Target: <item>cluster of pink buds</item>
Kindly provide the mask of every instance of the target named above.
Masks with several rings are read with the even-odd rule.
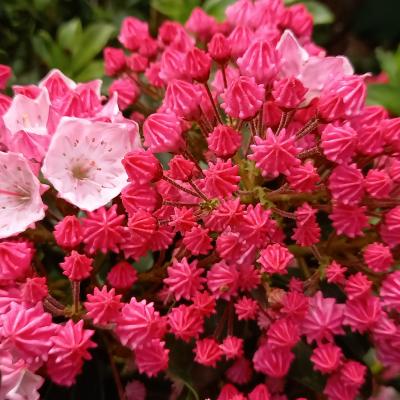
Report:
[[[281,0],[239,0],[226,9],[226,20],[220,23],[197,7],[184,26],[167,20],[153,38],[146,23],[132,17],[125,18],[118,38],[124,48],[105,48],[105,73],[115,78],[109,89],[109,100],[100,95],[100,81],[76,83],[54,70],[37,85],[14,86],[15,97],[0,96],[0,224],[0,398],[36,400],[45,378],[65,387],[74,384],[92,347],[102,348],[110,360],[120,399],[143,400],[147,394],[141,378],[171,381],[171,399],[184,394],[219,400],[272,400],[325,398],[329,400],[388,399],[390,381],[400,375],[400,272],[396,267],[400,254],[400,118],[391,118],[383,107],[365,105],[365,76],[356,75],[346,57],[329,57],[311,40],[313,18],[302,4],[285,7]],[[145,272],[139,268],[151,253],[153,262]]]

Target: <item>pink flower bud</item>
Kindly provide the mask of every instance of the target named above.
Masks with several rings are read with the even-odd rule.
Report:
[[[137,280],[137,273],[132,265],[125,261],[121,261],[112,267],[107,276],[107,280],[110,285],[114,288],[119,289],[129,289]]]
[[[388,173],[383,170],[371,169],[368,173],[365,179],[365,188],[368,194],[373,197],[377,199],[385,199],[390,197],[390,194],[394,186],[394,184],[391,178]]]
[[[184,79],[188,78],[188,75],[185,62],[186,56],[185,54],[173,48],[169,48],[164,51],[161,58],[160,69],[159,77],[167,83],[172,79]]]
[[[301,37],[301,36],[310,37],[312,33],[313,27],[313,17],[307,9],[305,5],[301,4],[296,4],[296,5],[289,7],[286,11],[283,16],[283,25],[288,28],[292,30],[296,36]]]
[[[125,55],[122,49],[114,48],[110,47],[106,47],[103,52],[105,68],[106,75],[111,76],[117,75],[119,73],[124,69],[126,64],[125,61]]]
[[[133,54],[126,58],[126,63],[128,68],[134,72],[138,72],[137,73],[145,71],[148,65],[148,60],[146,57],[139,54]]]
[[[77,217],[73,215],[64,217],[55,227],[54,230],[54,236],[58,245],[65,248],[70,249],[75,247],[81,243],[83,238],[81,226],[79,221]]]
[[[372,270],[376,272],[384,272],[388,271],[393,264],[393,257],[389,247],[381,243],[376,242],[368,245],[364,250],[364,255],[363,253],[364,260],[368,267]]]
[[[93,260],[82,254],[79,254],[77,251],[73,250],[69,256],[65,257],[64,262],[59,264],[63,270],[63,274],[73,281],[80,281],[88,277],[89,277],[90,273],[93,268],[92,266]]]
[[[298,107],[305,99],[305,95],[308,91],[298,79],[291,77],[292,78],[287,78],[274,82],[272,94],[275,99],[277,105],[284,109],[294,109]]]
[[[2,90],[6,88],[8,80],[9,80],[12,74],[12,72],[11,67],[10,67],[6,65],[0,64],[0,90]]]
[[[246,26],[239,25],[235,27],[228,37],[228,42],[230,46],[231,56],[236,59],[239,57],[241,57],[248,48],[251,42],[252,37],[253,33],[252,33],[251,29]]]
[[[200,93],[193,84],[180,80],[176,79],[168,83],[163,105],[167,111],[175,113],[179,117],[189,120],[195,120],[199,117],[200,111]]]
[[[122,161],[122,163],[128,175],[128,178],[130,181],[140,185],[146,184],[150,182],[158,181],[161,177],[163,173],[161,165],[157,158],[153,155],[150,151],[141,149],[137,149],[129,153],[127,153]]]
[[[183,144],[182,133],[180,122],[176,115],[171,113],[156,113],[150,115],[145,121],[143,126],[144,144],[149,147],[149,150],[156,153],[161,152],[176,152],[181,146]]]
[[[186,54],[186,70],[189,76],[194,80],[200,82],[207,82],[209,78],[211,65],[211,60],[209,55],[196,47],[195,47]]]
[[[341,96],[333,94],[328,95],[321,95],[318,106],[318,114],[319,118],[326,122],[330,122],[334,121],[343,117],[345,112],[345,108],[343,100]]]
[[[121,78],[113,81],[109,88],[109,92],[111,97],[114,93],[118,93],[118,106],[123,110],[124,110],[134,103],[139,98],[140,94],[140,90],[138,86],[132,79],[128,78]]]
[[[185,27],[189,32],[193,33],[197,36],[199,40],[207,43],[217,29],[217,24],[215,19],[206,13],[205,13],[203,9],[199,7],[195,7],[185,25]]]
[[[238,118],[245,120],[253,118],[261,108],[264,100],[264,96],[265,92],[263,84],[257,85],[253,77],[240,76],[240,77],[232,81],[222,96],[224,101],[221,105],[228,115],[234,118]]]
[[[185,181],[189,180],[192,176],[195,168],[195,164],[191,161],[187,159],[180,155],[175,155],[169,162],[170,174],[170,178]]]
[[[231,54],[230,43],[228,39],[221,33],[216,33],[208,44],[207,46],[209,54],[213,60],[220,64],[224,64],[228,62],[230,58]]]
[[[122,23],[121,30],[118,37],[120,43],[130,50],[133,51],[137,50],[140,46],[143,39],[147,38],[149,35],[148,28],[148,24],[134,17],[126,17]]]
[[[218,125],[211,133],[207,139],[208,145],[210,150],[212,150],[217,157],[228,158],[234,155],[241,145],[242,137],[240,133],[234,129],[228,126],[222,125]]]
[[[278,72],[280,60],[279,52],[267,41],[254,41],[247,49],[241,58],[236,61],[242,74],[251,77],[253,77],[258,84],[268,84],[272,82]]]

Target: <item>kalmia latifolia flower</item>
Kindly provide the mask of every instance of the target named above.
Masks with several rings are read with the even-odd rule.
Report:
[[[123,19],[117,45],[103,50],[105,71],[110,81],[106,97],[99,81],[75,82],[58,70],[51,70],[38,84],[16,85],[7,91],[11,68],[0,66],[0,399],[36,400],[56,384],[69,387],[79,381],[86,382],[91,370],[108,385],[112,378],[117,382],[106,389],[110,398],[190,398],[226,400],[283,400],[325,396],[329,400],[353,400],[370,396],[370,388],[388,398],[386,388],[395,386],[400,366],[400,273],[398,269],[400,237],[400,121],[381,106],[366,106],[366,76],[358,76],[345,56],[330,56],[312,40],[313,16],[301,2],[290,6],[282,0],[231,0],[221,21],[197,6],[184,24],[164,20],[158,30],[133,16]]]

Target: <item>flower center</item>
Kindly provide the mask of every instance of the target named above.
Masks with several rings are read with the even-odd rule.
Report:
[[[80,162],[73,165],[71,171],[72,175],[75,179],[82,180],[89,178],[89,174],[93,167],[95,167],[95,162],[86,160],[86,162]]]

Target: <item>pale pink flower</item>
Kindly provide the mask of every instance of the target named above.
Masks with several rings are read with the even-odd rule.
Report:
[[[47,125],[49,116],[50,104],[49,94],[46,89],[42,89],[36,98],[32,99],[21,94],[17,94],[13,99],[10,107],[3,116],[4,123],[9,133],[9,146],[12,151],[20,152],[25,155],[28,159],[34,159],[37,161],[41,161],[45,154],[50,142],[50,136],[47,129]]]
[[[23,359],[14,360],[10,352],[2,352],[0,355],[0,399],[13,400],[40,400],[40,395],[38,390],[44,382],[44,379],[30,370]]]
[[[139,147],[139,140],[137,124],[133,122],[117,123],[96,122],[84,119],[63,117],[53,137],[48,151],[45,157],[42,170],[47,179],[51,182],[57,191],[59,196],[83,210],[92,211],[106,204],[120,193],[127,183],[127,175],[121,162],[126,153]]]
[[[2,179],[0,181],[0,238],[5,238],[19,233],[24,231],[29,227],[33,227],[34,223],[43,219],[45,215],[45,206],[42,201],[41,194],[45,186],[41,185],[39,181],[32,171],[27,160],[20,154],[9,152],[0,152],[0,167]]]

